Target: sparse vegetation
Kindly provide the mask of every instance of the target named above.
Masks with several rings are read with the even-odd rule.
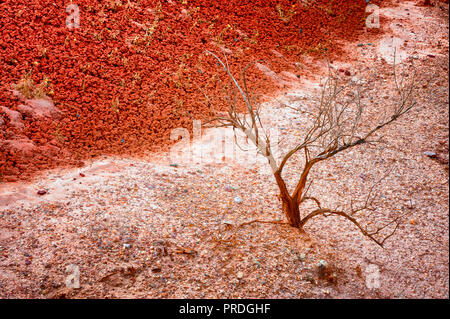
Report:
[[[295,9],[295,5],[292,5],[287,12],[284,10],[280,4],[279,3],[276,7],[276,9],[279,15],[280,19],[284,21],[285,23],[289,23],[292,18],[296,13]]]
[[[49,80],[46,76],[37,86],[31,76],[31,71],[23,76],[14,87],[15,91],[16,90],[26,98],[29,99],[37,98],[41,98],[47,95],[47,90],[49,86]]]
[[[113,100],[111,103],[111,108],[113,112],[117,114],[118,112],[119,114],[119,109],[120,101],[118,97],[114,99]]]
[[[0,80],[0,298],[68,299],[99,298],[175,299],[186,306],[185,298],[255,299],[448,298],[449,285],[448,96],[448,0],[423,1],[287,0],[268,1],[138,0],[0,1]],[[166,317],[216,317],[224,313],[189,301],[198,313],[171,307],[162,309]],[[257,303],[241,312],[243,303],[230,304],[241,316],[282,317],[272,305],[264,315]],[[215,59],[206,50],[219,53]]]
[[[376,209],[373,205],[376,198],[374,189],[377,184],[382,182],[383,178],[373,185],[365,200],[358,204],[352,202],[346,209],[340,208],[323,208],[321,201],[308,193],[311,184],[307,184],[308,177],[314,166],[352,148],[371,144],[380,141],[374,137],[378,131],[397,120],[413,108],[416,104],[413,94],[415,86],[413,75],[409,83],[403,78],[398,82],[394,65],[394,73],[397,93],[397,97],[393,98],[394,103],[391,114],[385,114],[377,125],[371,128],[367,128],[365,115],[366,107],[362,102],[359,88],[355,84],[345,85],[340,83],[339,77],[330,70],[330,74],[324,85],[318,105],[313,105],[311,110],[307,111],[309,124],[299,131],[303,132],[293,148],[286,151],[281,158],[281,162],[277,163],[276,156],[273,152],[270,137],[261,120],[259,103],[249,91],[246,81],[245,72],[248,66],[243,70],[243,83],[242,87],[231,73],[225,55],[225,62],[214,54],[208,51],[217,60],[227,73],[230,81],[230,85],[226,99],[230,105],[225,113],[218,113],[212,106],[211,111],[214,115],[212,119],[206,122],[212,126],[227,127],[242,131],[255,145],[261,154],[267,159],[280,192],[279,198],[282,204],[282,210],[291,226],[303,230],[304,225],[314,217],[336,215],[343,217],[354,224],[361,232],[382,247],[384,242],[393,235],[402,221],[403,215],[396,216],[386,221],[386,216],[381,216],[379,224],[373,219],[376,214]],[[298,158],[293,156],[300,152],[304,152],[303,168],[294,189],[291,193],[282,174],[288,161]],[[305,203],[311,201],[318,207],[308,213],[304,213],[300,207]],[[240,114],[236,95],[240,96],[246,109],[246,114]],[[344,207],[341,203],[338,207]]]

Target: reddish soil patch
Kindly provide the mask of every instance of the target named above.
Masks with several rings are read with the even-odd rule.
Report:
[[[199,0],[181,1],[106,1],[78,0],[81,22],[80,28],[70,29],[65,25],[67,1],[57,0],[8,0],[0,2],[0,175],[1,182],[25,179],[38,170],[59,165],[78,165],[83,160],[102,154],[135,154],[168,143],[170,129],[182,126],[191,128],[191,120],[184,111],[207,114],[208,104],[204,92],[211,98],[211,102],[221,106],[218,78],[223,78],[223,74],[212,57],[205,54],[207,49],[217,53],[227,49],[230,66],[235,72],[250,62],[262,61],[275,72],[288,71],[298,76],[302,71],[296,64],[305,55],[339,54],[339,41],[355,39],[364,28],[366,0],[340,1],[318,0],[313,3],[269,0],[256,2]],[[11,86],[19,82],[29,71],[35,83],[47,82],[46,92],[62,115],[57,117],[27,116],[31,111],[11,92]],[[258,93],[267,93],[283,87],[283,83],[277,87],[269,77],[262,81],[263,71],[254,67],[248,77]],[[10,116],[12,111],[22,113],[22,120]],[[25,151],[12,146],[26,145]]]

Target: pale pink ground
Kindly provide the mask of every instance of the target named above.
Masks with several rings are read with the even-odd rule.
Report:
[[[255,223],[238,228],[240,223],[255,219],[282,220],[276,187],[263,160],[253,163],[251,171],[241,156],[221,163],[179,163],[178,167],[169,166],[166,154],[153,154],[144,159],[104,158],[80,169],[44,172],[35,182],[1,185],[0,193],[0,298],[128,298],[449,298],[448,133],[448,9],[415,7],[413,2],[402,1],[398,7],[382,9],[382,14],[389,18],[388,34],[408,42],[401,47],[404,68],[413,60],[419,75],[418,107],[397,123],[383,131],[389,144],[352,150],[318,167],[313,173],[314,183],[310,190],[332,208],[353,198],[363,198],[368,186],[388,169],[393,171],[381,188],[385,201],[378,207],[388,215],[409,212],[407,220],[383,250],[360,234],[351,224],[333,217],[318,218],[306,226],[307,235],[287,226]],[[349,69],[355,82],[368,74],[377,75],[365,83],[370,112],[375,118],[388,103],[392,92],[392,67],[389,63],[389,41],[367,37],[359,41],[366,45],[346,44],[348,55],[341,61],[332,61],[335,67]],[[282,136],[291,136],[301,118],[282,105],[302,105],[308,95],[314,95],[320,75],[301,80],[303,89],[281,95],[264,106],[265,120],[273,127],[283,128]],[[66,266],[76,264],[80,270],[80,289],[65,288]],[[379,288],[371,289],[366,286],[366,270],[374,265],[379,269]],[[290,165],[286,177],[291,188],[299,171],[298,166]],[[327,278],[320,278],[317,265],[321,259],[328,263]],[[425,151],[436,152],[436,158],[426,157]],[[282,146],[291,144],[293,139],[282,139]],[[39,197],[36,192],[44,189],[48,193]],[[234,202],[238,195],[243,203]]]

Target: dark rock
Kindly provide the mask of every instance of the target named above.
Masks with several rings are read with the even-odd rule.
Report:
[[[432,158],[436,158],[437,156],[438,155],[434,152],[430,151],[425,151],[424,154],[429,157]]]
[[[160,273],[161,271],[161,267],[154,267],[150,270],[152,270],[152,272],[156,273]]]
[[[327,267],[328,269],[328,263],[324,260],[320,260],[317,266],[318,270],[318,274],[320,279],[321,279],[325,278]]]

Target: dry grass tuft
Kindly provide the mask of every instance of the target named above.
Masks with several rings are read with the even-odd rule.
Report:
[[[15,89],[28,99],[43,98],[46,94],[47,89],[49,85],[49,80],[46,76],[40,83],[36,85],[31,77],[30,72],[24,75],[14,87]]]

